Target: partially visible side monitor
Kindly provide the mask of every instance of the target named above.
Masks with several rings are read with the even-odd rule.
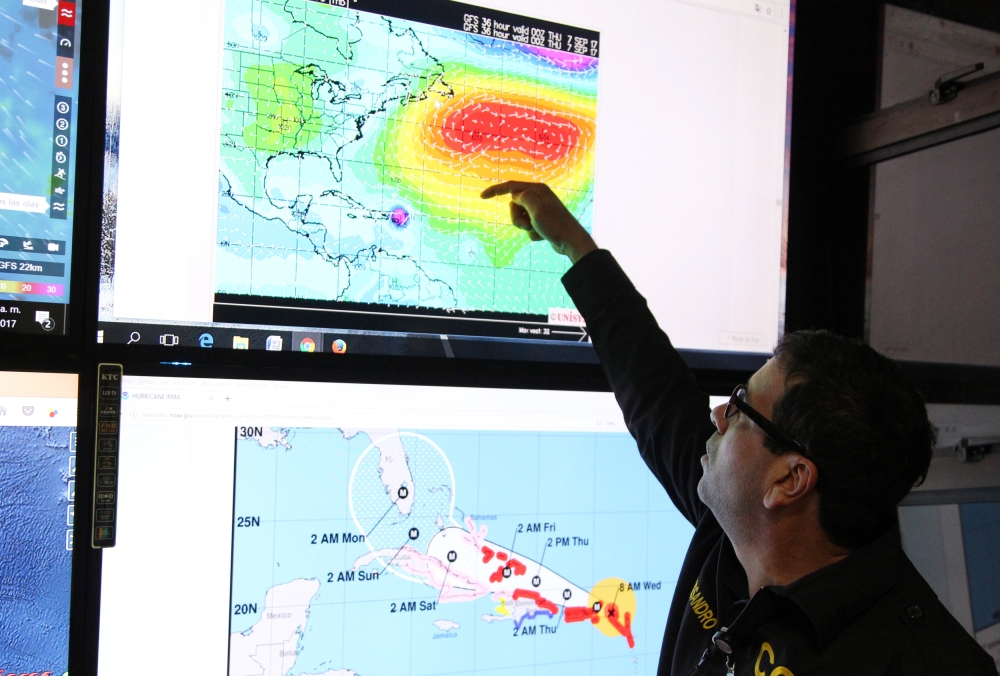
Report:
[[[0,125],[0,328],[0,333],[66,334],[69,302],[74,218],[76,218],[75,175],[80,64],[79,33],[90,2],[79,0],[0,0]]]
[[[726,355],[767,354],[782,330],[793,12],[788,0],[733,2],[726,0],[626,0],[615,2],[497,0],[484,7],[442,0],[288,0],[178,0],[169,10],[135,0],[112,0],[108,92],[108,150],[106,162],[98,342],[136,345],[595,361],[584,322],[559,280],[570,262],[511,226],[507,198],[480,200],[483,188],[507,180],[547,182],[600,244],[614,253],[678,348]]]
[[[103,676],[133,675],[136,655],[157,655],[179,650],[200,672],[236,676],[522,673],[655,673],[669,605],[692,530],[643,463],[611,394],[601,393],[195,379],[127,376],[123,384],[117,545],[103,552],[100,619],[99,673]],[[174,674],[176,660],[150,660],[142,670],[150,676]]]
[[[68,670],[70,608],[76,477],[77,378],[75,374],[0,372],[0,551],[0,674],[45,674],[61,676]]]

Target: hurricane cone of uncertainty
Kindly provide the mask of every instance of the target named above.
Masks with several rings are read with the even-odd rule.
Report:
[[[339,676],[408,673],[414,676],[537,673],[559,676],[583,673],[654,675],[670,600],[692,530],[645,466],[630,435],[622,433],[591,433],[405,429],[363,426],[332,428],[263,428],[254,436],[236,440],[233,508],[229,676]]]

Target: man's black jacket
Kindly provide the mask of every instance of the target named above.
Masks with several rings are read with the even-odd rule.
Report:
[[[688,367],[659,328],[643,299],[608,252],[600,249],[585,256],[565,274],[562,282],[586,321],[594,345],[643,458],[679,510],[696,528],[684,561],[668,617],[658,669],[659,675],[726,674],[726,655],[712,644],[712,636],[723,627],[729,628],[735,644],[730,661],[737,674],[755,676],[804,676],[810,674],[853,676],[890,674],[996,676],[994,661],[949,614],[900,548],[898,535],[892,531],[836,563],[811,574],[786,587],[766,587],[749,599],[747,577],[721,527],[696,494],[706,442],[713,432],[706,397],[700,393]]]

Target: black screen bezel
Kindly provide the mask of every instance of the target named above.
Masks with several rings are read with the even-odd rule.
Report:
[[[153,361],[195,361],[223,365],[248,363],[237,351],[226,348],[203,350],[198,348],[162,347],[153,345],[128,346],[128,352],[118,352],[117,348],[127,347],[120,343],[97,343],[100,268],[102,240],[101,235],[104,186],[104,136],[102,132],[100,152],[92,144],[90,199],[91,209],[88,213],[89,239],[87,245],[87,273],[86,280],[87,308],[83,317],[82,348],[89,353],[96,344],[97,351],[92,354],[120,355],[115,359],[102,357],[101,361],[118,361],[122,358]],[[504,348],[488,340],[481,345],[475,340],[456,334],[451,338],[463,340],[468,343],[464,351],[471,356],[463,356],[458,359],[470,363],[499,361],[517,363],[545,364],[562,362],[586,368],[596,363],[596,354],[590,363],[562,355],[548,356],[552,349],[523,343],[526,347],[517,354],[504,354]],[[750,352],[680,349],[680,353],[693,368],[708,371],[718,371],[728,383],[725,374],[735,372],[751,372],[762,366],[771,355],[765,352]],[[91,0],[103,6],[103,44],[94,47],[102,66],[89,81],[96,87],[91,107],[95,114],[91,123],[105,130],[108,44],[108,0]],[[326,368],[348,355],[310,353],[311,364],[318,368]],[[428,355],[398,357],[390,354],[370,355],[385,359],[420,359],[444,362],[448,359],[443,350],[439,356],[436,349]],[[266,360],[276,366],[297,365],[302,362],[283,360],[284,353],[267,353]],[[790,11],[790,37],[795,33],[796,9],[793,1]],[[789,68],[794,64],[793,41],[789,39]],[[783,288],[778,308],[784,307],[787,293]],[[191,325],[177,325],[176,330],[191,329]],[[790,98],[786,103],[790,111],[793,104]],[[784,321],[784,315],[779,314],[779,324]],[[150,322],[147,326],[158,327],[156,323]]]
[[[7,351],[69,352],[78,351],[92,300],[88,283],[88,264],[95,205],[98,222],[100,217],[100,184],[103,178],[102,161],[106,79],[108,0],[77,0],[82,6],[78,28],[80,50],[78,76],[79,82],[77,106],[77,135],[74,168],[75,173],[71,268],[69,280],[70,294],[64,333],[55,335],[38,333],[0,333],[0,350]],[[95,156],[100,158],[95,168]]]

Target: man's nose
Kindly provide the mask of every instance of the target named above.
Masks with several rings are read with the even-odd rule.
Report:
[[[728,427],[728,421],[724,416],[726,404],[721,404],[713,408],[710,414],[710,418],[720,434],[725,434],[725,432]]]

